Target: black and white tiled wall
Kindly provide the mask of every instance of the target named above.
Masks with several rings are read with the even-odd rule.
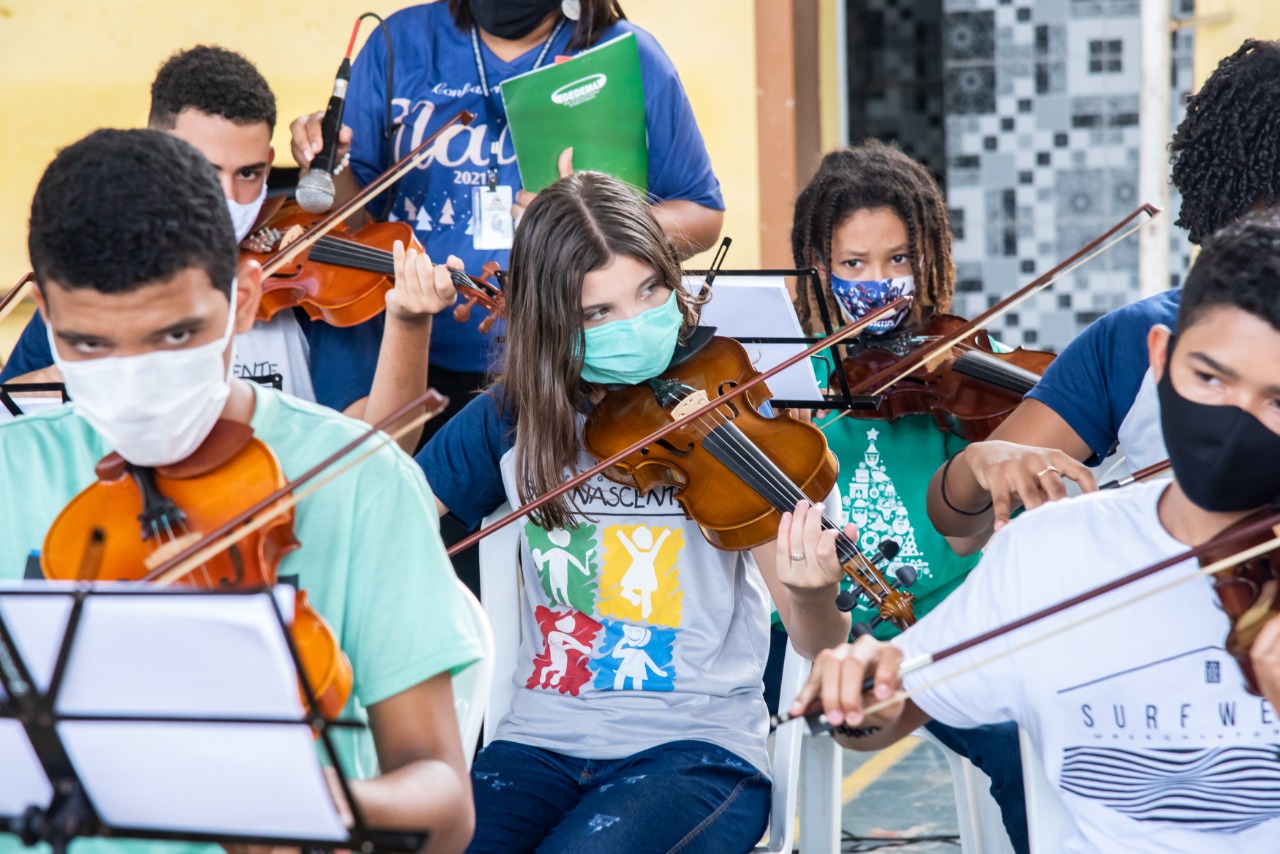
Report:
[[[851,138],[874,136],[895,139],[944,179],[953,220],[957,269],[956,313],[972,316],[1070,255],[1138,206],[1140,0],[850,0],[851,60],[859,17],[873,15],[881,33],[903,33],[904,17],[922,36],[921,22],[939,18],[943,139],[919,133],[937,123],[929,113],[903,121],[911,106],[932,107],[928,99],[852,110]],[[1136,235],[999,320],[993,330],[1006,343],[1059,350],[1096,316],[1139,298]],[[1172,35],[1171,129],[1182,119],[1185,98],[1192,84],[1192,38],[1189,30]],[[1179,284],[1189,264],[1189,245],[1184,231],[1174,228],[1171,238],[1171,285]],[[916,89],[926,89],[936,71],[925,62],[907,62],[892,70],[901,75],[919,69]],[[1193,0],[1171,0],[1171,15],[1189,17]],[[850,100],[862,98],[851,71]],[[1175,190],[1167,216],[1175,217],[1179,202]],[[897,91],[912,91],[912,84],[898,77]]]

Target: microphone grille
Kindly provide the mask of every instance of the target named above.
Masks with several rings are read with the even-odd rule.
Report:
[[[306,211],[313,214],[319,214],[327,212],[333,205],[335,198],[335,186],[331,175],[321,170],[312,170],[299,181],[296,192],[296,199],[299,205]]]

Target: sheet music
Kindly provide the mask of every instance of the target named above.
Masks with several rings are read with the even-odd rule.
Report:
[[[54,793],[18,720],[0,718],[0,780],[0,816],[19,816],[31,805],[46,805]]]
[[[711,299],[702,308],[702,324],[716,327],[718,335],[737,338],[805,338],[783,276],[722,276],[716,279],[711,289]],[[806,359],[772,378],[767,383],[774,397],[778,399],[821,402],[822,396],[812,365]],[[804,344],[767,344],[743,343],[756,370],[765,371],[806,348]],[[684,284],[692,293],[701,291],[704,279],[685,277]]]
[[[18,407],[24,415],[33,414],[64,405],[60,396],[11,395],[10,398]],[[0,423],[12,420],[19,416],[14,416],[6,406],[0,405]]]

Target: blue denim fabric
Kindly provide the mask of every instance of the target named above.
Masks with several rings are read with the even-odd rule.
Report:
[[[648,854],[652,852],[727,854],[750,851],[765,833],[770,806],[771,780],[751,764],[723,748],[701,741],[675,741],[617,760],[583,760],[509,741],[495,741],[479,752],[471,772],[476,811],[476,834],[467,852],[478,854],[515,854],[519,852],[609,852],[613,854]]]
[[[984,726],[974,729],[957,729],[932,720],[925,728],[951,750],[967,758],[991,779],[990,793],[1000,807],[1002,820],[1016,854],[1026,854],[1030,851],[1022,766],[1017,725],[1011,722]]]

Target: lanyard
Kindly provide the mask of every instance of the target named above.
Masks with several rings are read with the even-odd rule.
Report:
[[[490,153],[491,161],[488,177],[489,190],[496,190],[498,178],[498,159],[501,147],[500,137],[506,122],[506,114],[501,102],[499,87],[500,83],[491,91],[488,83],[481,52],[477,28],[473,25],[471,29],[471,40],[482,93],[489,107],[490,117],[487,129],[490,142]],[[553,43],[565,25],[563,17],[555,26],[544,43],[533,65],[533,70],[537,70],[543,63]]]

